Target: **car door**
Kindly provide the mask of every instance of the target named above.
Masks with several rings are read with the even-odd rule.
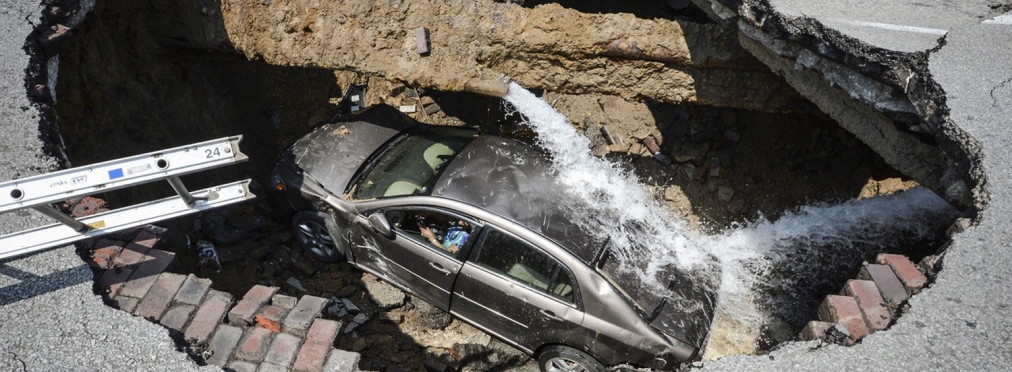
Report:
[[[579,290],[569,269],[547,253],[536,246],[502,230],[487,225],[471,257],[463,266],[453,289],[450,312],[531,352],[544,343],[565,342],[567,333],[582,324],[584,314],[581,309]]]
[[[449,310],[450,292],[462,264],[461,260],[456,256],[466,254],[465,249],[470,246],[466,236],[457,251],[451,252],[449,248],[441,245],[443,239],[449,239],[446,232],[437,231],[440,224],[447,225],[465,220],[470,229],[465,235],[470,235],[477,224],[473,220],[448,211],[429,207],[405,207],[373,211],[358,216],[353,231],[353,240],[357,263],[365,269],[398,285],[402,288],[444,310]],[[379,214],[389,222],[392,233],[391,237],[384,236],[375,230],[367,219],[374,214]],[[425,216],[437,236],[439,245],[422,236],[417,219],[418,216]]]

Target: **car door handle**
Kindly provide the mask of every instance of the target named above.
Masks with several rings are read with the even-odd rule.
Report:
[[[429,265],[437,271],[445,275],[450,275],[451,271],[441,266],[440,264],[433,262],[429,261]]]
[[[540,311],[544,317],[545,317],[550,320],[557,322],[562,322],[565,320],[564,319],[554,314],[555,313],[549,310],[543,309]]]

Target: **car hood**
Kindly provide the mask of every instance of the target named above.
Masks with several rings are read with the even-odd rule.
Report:
[[[337,195],[343,194],[355,173],[378,148],[405,129],[414,125],[415,121],[390,106],[381,105],[363,111],[338,122],[322,125],[293,144],[282,154],[282,158],[290,161],[307,173],[329,191]]]

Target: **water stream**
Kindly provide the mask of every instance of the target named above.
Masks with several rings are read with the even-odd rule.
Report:
[[[560,182],[585,210],[584,229],[608,238],[623,270],[632,271],[656,291],[668,291],[659,279],[665,269],[673,266],[718,293],[718,302],[704,358],[711,359],[730,354],[760,352],[759,337],[772,337],[778,342],[790,339],[800,324],[814,318],[814,298],[840,290],[827,287],[847,278],[853,278],[861,262],[876,253],[929,242],[957,216],[958,212],[930,191],[919,187],[899,194],[831,205],[812,205],[787,214],[775,221],[760,220],[713,235],[705,235],[688,230],[684,222],[663,208],[659,202],[646,193],[633,175],[619,165],[591,155],[589,139],[578,133],[562,114],[553,109],[548,103],[513,82],[506,99],[538,135],[539,144],[551,154]],[[769,330],[783,329],[779,336]]]

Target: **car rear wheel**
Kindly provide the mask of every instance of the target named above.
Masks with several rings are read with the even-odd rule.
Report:
[[[331,231],[337,225],[333,222],[333,218],[325,213],[317,211],[300,211],[293,216],[292,229],[298,243],[309,255],[323,262],[337,262],[345,259],[345,255],[334,236],[341,236],[335,231]]]
[[[605,372],[604,366],[591,356],[583,352],[570,347],[558,345],[548,347],[541,352],[538,357],[538,364],[542,372]]]

